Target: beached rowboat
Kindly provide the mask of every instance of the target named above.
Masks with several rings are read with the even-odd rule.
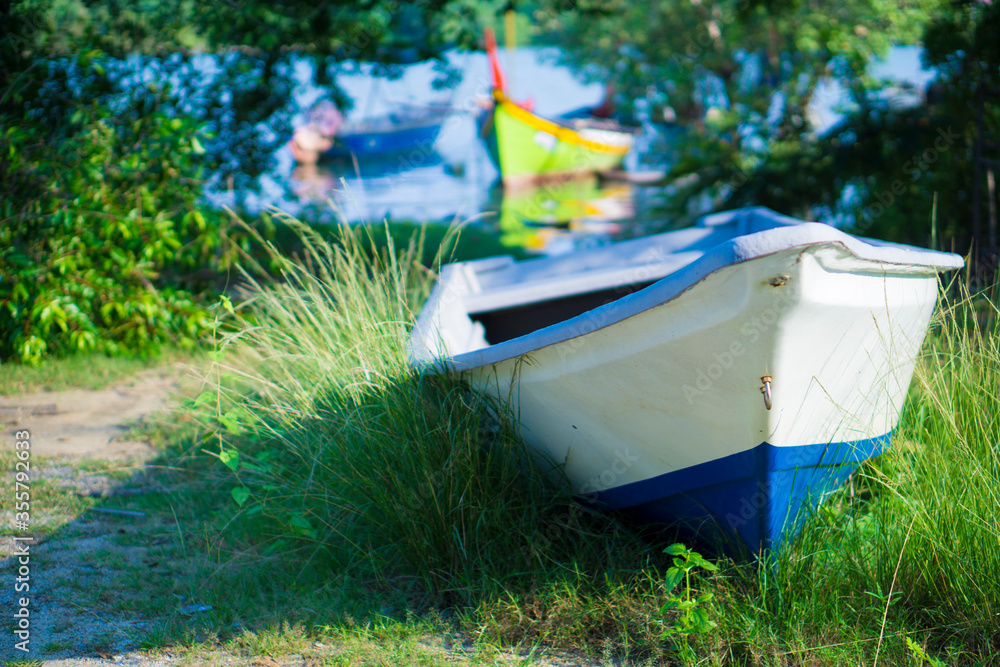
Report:
[[[896,425],[938,293],[937,272],[962,267],[960,256],[850,236],[826,224],[800,222],[761,207],[707,216],[695,227],[559,257],[516,262],[510,256],[447,265],[420,316],[411,338],[412,363],[431,372],[461,371],[479,388],[515,401],[524,441],[563,468],[578,497],[652,521],[676,520],[732,538],[753,552],[782,545],[796,530],[802,517],[866,459],[883,452]]]

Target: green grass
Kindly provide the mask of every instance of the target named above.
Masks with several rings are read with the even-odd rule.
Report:
[[[0,385],[0,396],[14,396],[43,391],[61,391],[71,389],[100,389],[129,379],[142,371],[169,365],[178,362],[188,363],[197,361],[202,353],[174,348],[165,348],[158,355],[145,357],[128,356],[112,357],[97,353],[76,355],[63,358],[48,358],[37,366],[12,362],[0,363],[0,374],[5,379]]]
[[[376,582],[391,581],[413,592],[416,606],[464,601],[483,586],[482,562],[503,562],[512,571],[527,564],[510,560],[511,531],[530,531],[546,512],[568,503],[568,497],[555,495],[536,473],[509,421],[497,422],[488,415],[505,408],[469,391],[458,379],[425,377],[409,368],[405,348],[415,309],[425,297],[431,281],[417,260],[422,251],[416,243],[397,256],[392,246],[371,261],[372,238],[350,231],[335,245],[303,229],[304,263],[283,262],[280,282],[264,287],[246,276],[255,293],[235,331],[221,342],[222,349],[237,348],[243,364],[216,369],[239,381],[220,384],[215,395],[204,395],[198,400],[216,407],[218,453],[235,469],[234,491],[246,497],[244,509],[271,517],[278,549],[291,537],[315,546],[315,561],[337,571],[345,569]]]
[[[149,544],[149,563],[124,563],[116,588],[135,591],[115,609],[154,619],[140,639],[142,646],[194,653],[221,646],[241,655],[321,652],[323,664],[491,664],[497,660],[577,651],[606,664],[795,665],[989,665],[1000,655],[1000,347],[996,305],[980,298],[949,299],[933,326],[890,452],[858,470],[853,486],[832,496],[774,563],[717,561],[719,572],[696,571],[690,592],[715,594],[705,605],[715,626],[688,636],[696,659],[682,660],[677,611],[662,607],[680,594],[665,583],[671,560],[661,552],[677,536],[580,510],[527,454],[513,432],[510,408],[475,393],[457,380],[422,377],[407,365],[406,344],[412,321],[434,278],[417,260],[425,252],[418,242],[372,256],[373,239],[352,233],[333,245],[304,231],[298,263],[275,257],[282,279],[265,285],[248,281],[253,293],[214,354],[214,389],[188,399],[183,410],[147,433],[161,439],[165,454],[151,474],[157,493],[101,499],[101,506],[147,511],[148,520],[116,538],[124,545]],[[183,614],[182,606],[195,602],[212,606],[206,613]]]
[[[623,526],[610,517],[581,513],[529,460],[510,427],[509,406],[495,404],[453,380],[418,376],[407,365],[405,346],[416,310],[429,286],[429,276],[414,270],[419,247],[370,259],[364,240],[350,235],[335,246],[313,237],[305,264],[285,263],[283,283],[256,287],[246,322],[223,342],[250,364],[224,370],[239,382],[222,382],[210,402],[231,419],[218,419],[213,433],[235,472],[232,483],[248,496],[243,509],[269,520],[275,545],[298,544],[309,565],[362,582],[375,605],[386,588],[407,591],[405,609],[453,608],[457,624],[491,645],[521,648],[553,644],[634,662],[679,660],[674,613],[660,610],[673,593],[663,582],[669,562],[660,552],[674,536]],[[928,343],[892,451],[858,472],[854,497],[843,490],[818,511],[796,542],[772,565],[721,561],[719,573],[694,578],[695,593],[712,592],[711,615],[717,627],[691,637],[702,664],[921,664],[921,652],[953,664],[984,664],[1000,651],[1000,535],[995,517],[1000,506],[1000,467],[998,463],[1000,339],[996,328],[980,329],[968,298],[944,310]]]
[[[497,231],[489,226],[478,224],[465,224],[458,230],[449,224],[391,221],[384,223],[354,224],[355,250],[361,250],[364,256],[356,258],[369,263],[375,254],[385,254],[391,242],[394,252],[401,254],[407,253],[412,240],[418,236],[424,239],[413,258],[426,267],[433,267],[440,259],[445,262],[464,261],[500,255],[511,255],[521,259],[532,256],[526,249],[503,244]],[[283,216],[277,216],[271,247],[284,257],[304,256],[302,239],[297,227],[298,223]],[[341,243],[342,231],[339,226],[318,223],[312,225],[313,233],[327,243],[335,245]]]

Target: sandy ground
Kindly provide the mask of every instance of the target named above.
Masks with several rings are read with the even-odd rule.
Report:
[[[30,543],[30,591],[16,593],[12,582],[19,553],[13,536],[0,537],[0,560],[6,583],[0,591],[4,610],[15,610],[15,598],[30,595],[30,653],[16,650],[8,613],[4,613],[3,636],[0,640],[0,659],[32,659],[64,667],[105,664],[164,666],[172,663],[127,652],[143,619],[126,619],[98,612],[80,602],[81,590],[114,582],[114,572],[103,569],[94,556],[120,551],[120,557],[130,560],[141,557],[142,547],[124,547],[107,538],[130,529],[117,517],[86,512],[49,537]],[[84,493],[110,488],[110,480],[99,474],[82,474],[75,464],[85,459],[105,461],[114,466],[135,466],[137,478],[142,476],[143,464],[156,454],[149,444],[130,440],[125,436],[131,427],[164,406],[178,382],[179,368],[164,368],[145,372],[125,383],[102,390],[75,390],[0,398],[0,417],[5,440],[12,444],[16,431],[29,430],[32,459],[45,459],[46,465],[31,470],[32,480],[44,478]],[[32,522],[59,521],[59,508],[46,508],[37,503],[32,508]],[[14,518],[10,503],[2,502],[2,520],[9,526]]]
[[[171,667],[185,665],[251,665],[257,667],[288,667],[315,664],[300,656],[245,658],[218,651],[206,651],[201,657],[156,655],[137,650],[137,642],[150,620],[113,610],[115,603],[137,594],[133,575],[119,572],[116,564],[124,562],[142,567],[159,565],[147,540],[158,531],[168,535],[175,527],[151,525],[152,518],[138,519],[89,511],[75,517],[59,507],[45,507],[39,502],[31,508],[32,525],[70,521],[51,534],[29,543],[29,592],[13,591],[20,551],[13,536],[0,537],[0,571],[4,572],[0,600],[3,610],[0,635],[0,666],[10,661],[35,661],[55,667],[93,667],[112,664],[124,667]],[[31,468],[32,480],[45,479],[83,494],[100,494],[124,485],[99,472],[105,468],[134,470],[126,487],[150,488],[144,467],[159,453],[147,443],[128,439],[131,428],[166,406],[183,373],[182,365],[143,372],[129,381],[101,390],[70,390],[0,398],[0,417],[4,440],[12,444],[16,431],[29,430],[32,459],[44,460],[44,466]],[[17,651],[7,610],[17,610],[16,598],[30,596],[30,652]],[[10,502],[0,502],[0,518],[8,527],[15,519]],[[89,460],[91,472],[81,471],[81,463]],[[135,544],[129,544],[129,535],[136,535]],[[9,484],[13,487],[13,475],[8,473]]]
[[[48,457],[87,457],[110,460],[141,459],[154,453],[146,443],[131,441],[124,437],[131,427],[165,405],[168,396],[176,388],[178,370],[172,368],[146,371],[127,383],[100,390],[72,390],[60,392],[44,392],[16,397],[0,397],[0,416],[6,433],[17,429],[31,429],[33,455]]]

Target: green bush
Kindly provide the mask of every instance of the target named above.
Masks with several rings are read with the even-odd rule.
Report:
[[[50,114],[43,104],[0,115],[0,219],[0,312],[0,359],[36,363],[45,356],[95,350],[111,354],[152,352],[165,341],[189,347],[208,331],[210,321],[197,293],[231,261],[221,214],[197,208],[201,187],[199,130],[193,120],[168,115],[156,103],[157,91],[151,87],[129,98],[87,103],[61,118]]]

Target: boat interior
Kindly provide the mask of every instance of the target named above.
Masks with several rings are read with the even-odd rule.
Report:
[[[791,220],[762,209],[747,209],[738,213],[730,212],[704,217],[697,226],[563,256],[516,262],[507,257],[478,263],[466,280],[473,287],[464,300],[466,315],[484,328],[486,343],[495,345],[570,319],[639,291],[699,259],[709,250],[734,237],[790,224]]]
[[[608,304],[651,285],[654,281],[645,281],[543,301],[531,302],[500,309],[475,313],[470,313],[471,321],[480,323],[484,327],[486,341],[492,345],[519,337],[572,318],[599,307]]]
[[[857,266],[870,266],[881,275],[886,264],[896,266],[895,272],[923,275],[940,269],[961,267],[961,257],[870,239],[859,240],[827,225],[802,222],[760,207],[705,216],[693,227],[558,256],[522,261],[506,256],[447,265],[414,330],[413,362],[418,363],[470,355],[457,362],[467,367],[481,366],[576,336],[617,321],[671,299],[712,272],[735,263],[801,247],[840,244],[855,257]],[[568,321],[597,310],[602,310],[574,325]],[[606,306],[630,296],[619,308]],[[495,353],[484,353],[498,344],[503,348]]]

